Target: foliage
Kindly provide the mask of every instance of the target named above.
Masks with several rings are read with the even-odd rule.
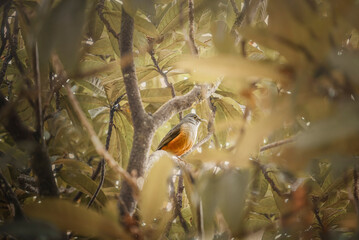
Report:
[[[181,239],[201,237],[209,239],[357,239],[359,196],[358,170],[359,144],[358,70],[359,62],[359,2],[355,0],[292,0],[194,0],[194,23],[189,22],[188,1],[154,0],[150,1],[82,0],[35,1],[5,0],[0,3],[1,35],[1,54],[0,91],[5,100],[0,103],[0,170],[11,187],[27,218],[13,221],[16,212],[2,183],[1,188],[0,236],[17,238],[62,239],[65,232],[71,232],[67,239],[132,239]],[[173,85],[176,96],[187,94],[196,84],[222,82],[209,100],[196,103],[183,114],[195,111],[201,118],[210,119],[215,109],[214,133],[204,123],[200,126],[197,138],[201,141],[210,133],[210,139],[183,159],[188,164],[182,168],[185,189],[182,195],[178,193],[179,180],[177,162],[170,157],[161,157],[147,174],[134,218],[120,216],[117,207],[122,179],[114,170],[106,166],[105,181],[90,209],[85,208],[101,180],[91,178],[101,159],[73,105],[64,86],[70,87],[87,118],[104,145],[109,134],[108,125],[113,128],[107,150],[123,169],[127,167],[133,142],[133,124],[121,70],[118,36],[121,30],[122,8],[135,19],[134,43],[135,65],[143,105],[147,112],[153,113],[173,97],[162,75]],[[48,198],[39,193],[36,171],[33,164],[34,142],[15,139],[8,127],[19,128],[14,122],[6,125],[4,119],[11,119],[12,113],[19,115],[22,124],[33,134],[34,141],[44,148],[50,161],[59,192],[59,197]],[[156,131],[151,147],[155,151],[162,137],[179,122],[179,115],[175,115]],[[59,72],[53,58],[58,58],[66,72],[66,79]],[[191,56],[191,47],[198,47],[199,56]],[[181,201],[180,215],[174,220],[173,215]],[[194,42],[188,37],[191,24],[194,29]],[[241,13],[245,17],[237,24]],[[79,191],[83,193],[74,200]],[[114,111],[112,122],[109,116]]]

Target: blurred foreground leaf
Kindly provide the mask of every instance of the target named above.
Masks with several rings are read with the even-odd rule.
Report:
[[[114,222],[106,218],[95,211],[82,206],[78,206],[74,203],[58,199],[45,199],[39,203],[35,203],[24,206],[24,211],[29,217],[49,222],[53,224],[63,231],[73,231],[77,234],[85,236],[98,237],[106,239],[115,239],[119,238],[124,239],[129,239],[126,232],[119,226],[117,222]]]

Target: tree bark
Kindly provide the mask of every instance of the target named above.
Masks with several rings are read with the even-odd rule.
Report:
[[[206,84],[195,86],[190,92],[183,96],[177,96],[166,103],[152,115],[146,113],[143,107],[138,84],[133,57],[133,42],[134,20],[123,8],[121,19],[121,31],[119,39],[119,43],[121,55],[121,68],[131,113],[134,131],[133,142],[128,165],[127,172],[136,178],[144,176],[144,164],[148,156],[155,130],[174,115],[181,111],[188,109],[195,103],[203,100],[210,96],[217,88],[218,84],[212,85]],[[132,214],[136,206],[136,202],[133,196],[133,191],[130,185],[124,180],[121,187],[119,207],[121,214],[127,213]]]

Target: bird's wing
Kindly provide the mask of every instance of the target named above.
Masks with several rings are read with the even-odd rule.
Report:
[[[172,140],[180,134],[181,124],[179,124],[177,125],[170,130],[161,141],[159,145],[156,150],[160,150],[161,149],[166,145]]]

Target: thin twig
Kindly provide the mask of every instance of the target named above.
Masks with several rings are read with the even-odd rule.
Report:
[[[258,160],[254,160],[253,162],[261,171],[264,176],[264,177],[270,185],[274,192],[275,191],[279,196],[283,196],[283,194],[276,185],[273,179],[270,177],[268,172],[266,166],[262,165]]]
[[[105,178],[105,160],[102,158],[100,162],[97,167],[96,171],[94,173],[91,178],[94,180],[97,176],[100,169],[101,171],[101,175],[99,184],[95,192],[89,202],[87,206],[88,207],[90,207],[95,200],[101,189],[103,185]],[[117,108],[118,110],[118,105],[125,95],[126,94],[122,94],[114,103],[110,110],[109,120],[108,131],[105,146],[105,148],[108,152],[112,134],[114,114],[116,110]],[[118,153],[122,150],[118,149]]]
[[[356,208],[357,212],[358,215],[359,213],[359,198],[358,181],[359,178],[358,173],[358,168],[359,167],[355,166],[353,172],[353,194],[355,202],[355,204],[354,204]]]
[[[168,222],[164,232],[164,236],[168,237],[173,222],[178,216],[181,225],[186,235],[189,233],[189,230],[186,222],[181,212],[182,204],[182,194],[184,189],[183,184],[183,178],[182,173],[179,177],[178,182],[178,190],[177,194],[175,194],[174,189],[175,189],[174,184],[172,178],[170,181],[170,190],[171,188],[170,196],[172,199],[174,211],[173,210],[173,215],[170,221]],[[181,198],[181,200],[178,199]]]
[[[235,2],[235,0],[230,0],[230,2],[232,6],[234,12],[235,12],[237,18],[240,14],[240,12]]]
[[[139,193],[139,189],[136,183],[130,174],[118,165],[118,164],[108,152],[103,145],[97,135],[92,125],[90,124],[82,110],[79,104],[71,90],[69,86],[66,83],[65,87],[70,103],[73,107],[79,119],[83,126],[87,129],[88,133],[97,153],[104,158],[108,165],[118,173],[132,189],[134,198],[137,198]],[[67,80],[67,75],[63,68],[62,64],[60,60],[57,55],[53,55],[52,61],[55,71],[59,75],[61,72],[63,78]],[[64,79],[60,79],[61,81]]]
[[[13,81],[7,81],[6,83],[8,86],[8,99],[9,101],[12,100],[13,94],[12,89],[13,91]]]
[[[231,29],[231,34],[234,34],[236,29],[241,26],[242,23],[245,18],[249,6],[250,0],[244,0],[243,7],[241,11],[239,13],[239,11],[234,0],[231,0],[231,3],[234,11],[236,15],[236,19]]]
[[[266,151],[266,150],[280,146],[285,144],[290,143],[295,141],[295,137],[291,137],[291,138],[286,139],[275,142],[265,145],[260,148],[260,152]]]
[[[9,30],[7,27],[6,23],[8,20],[8,13],[10,6],[10,1],[8,1],[4,7],[3,12],[3,16],[1,24],[0,34],[0,38],[2,43],[1,42],[0,53],[0,58],[5,48],[7,41],[8,40],[10,31]],[[6,32],[6,37],[5,34],[5,27],[7,31]]]
[[[106,0],[100,0],[96,7],[97,12],[99,16],[99,17],[104,24],[108,31],[117,39],[119,39],[119,36],[111,26],[110,24],[104,16],[103,13],[104,5],[104,1]]]
[[[320,200],[316,198],[312,198],[313,206],[314,204],[313,209],[313,211],[318,222],[323,232],[326,232],[324,231],[325,229],[325,228],[319,214],[318,201]]]
[[[7,69],[8,65],[12,58],[11,52],[9,48],[8,53],[4,60],[2,67],[0,71],[0,86],[3,83],[4,79]]]
[[[132,188],[135,198],[137,198],[139,191],[138,187],[136,183],[130,174],[118,165],[118,164],[108,152],[105,148],[101,142],[92,126],[87,119],[80,106],[69,86],[66,83],[65,87],[69,100],[75,111],[79,119],[82,124],[87,130],[97,153],[105,159],[108,165],[118,173]]]
[[[42,98],[41,93],[42,91],[40,74],[40,70],[39,55],[38,44],[36,41],[33,47],[33,64],[35,79],[35,83],[37,95],[37,106],[36,104],[37,110],[36,112],[37,116],[37,125],[36,130],[40,137],[40,143],[45,143],[45,141],[43,141],[43,125],[44,123],[42,105]]]
[[[31,81],[26,75],[25,70],[17,54],[18,41],[18,37],[19,29],[20,29],[18,25],[18,15],[16,14],[12,33],[12,37],[11,38],[10,27],[10,26],[7,20],[5,23],[8,30],[9,28],[9,37],[8,39],[10,44],[11,54],[14,59],[14,61],[21,75],[25,81],[25,82],[30,89],[31,85]]]
[[[5,25],[8,31],[8,39],[10,47],[10,52],[17,68],[28,89],[31,89],[31,81],[29,77],[27,76],[24,68],[17,54],[18,40],[18,34],[20,29],[18,25],[18,15],[16,11],[14,24],[12,34],[11,33],[10,25],[8,21],[5,21]],[[33,101],[30,95],[29,94],[25,94],[30,105],[30,106],[36,110],[36,106]]]
[[[148,52],[150,55],[153,63],[155,67],[157,72],[162,76],[166,85],[171,91],[172,98],[175,98],[176,96],[175,89],[172,83],[169,82],[168,79],[167,75],[160,67],[156,58],[155,57],[155,53],[153,47],[153,45],[154,39],[150,38],[152,39],[148,39],[148,41],[149,47]],[[179,119],[182,120],[183,114],[182,116],[182,112],[180,112],[179,115]]]
[[[32,177],[25,174],[21,174],[17,177],[17,181],[19,182],[19,188],[34,194],[38,194],[39,192],[39,191],[36,185],[36,181],[35,178]]]
[[[10,205],[13,205],[14,209],[14,218],[18,220],[20,219],[24,219],[24,215],[17,197],[11,188],[11,187],[2,174],[0,170],[0,187],[2,191],[5,198]]]
[[[154,55],[155,53],[153,47],[153,45],[148,51],[148,52],[150,55],[154,65],[157,71],[164,79],[164,81],[167,87],[171,89],[171,93],[173,98],[176,96],[175,91],[173,84],[168,81],[168,79],[167,74],[163,72],[163,71],[159,66],[157,60]],[[151,42],[151,40],[149,40],[149,44],[152,45]]]
[[[189,41],[192,53],[192,54],[197,55],[198,55],[199,52],[197,47],[195,43],[194,34],[194,5],[193,0],[188,0],[189,16]]]
[[[177,214],[176,214],[179,218],[181,225],[183,228],[186,234],[190,233],[189,232],[189,230],[185,220],[183,216],[181,211],[182,207],[182,197],[184,188],[183,181],[183,177],[181,173],[178,180],[178,188],[176,196],[174,200],[175,201],[178,203],[175,205],[176,209],[175,210]]]

